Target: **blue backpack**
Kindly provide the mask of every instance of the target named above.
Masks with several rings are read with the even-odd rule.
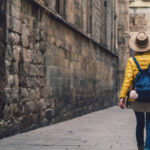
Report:
[[[137,67],[139,72],[138,73],[136,76],[136,77],[133,83],[133,87],[136,91],[138,94],[138,99],[137,97],[136,101],[143,102],[150,102],[150,63],[147,69],[143,70],[140,67],[136,59],[135,58],[134,56],[133,59]]]

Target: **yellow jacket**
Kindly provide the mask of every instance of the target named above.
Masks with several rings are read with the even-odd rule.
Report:
[[[132,57],[130,57],[127,62],[125,72],[124,79],[121,89],[120,93],[119,98],[125,98],[127,94],[129,88],[132,82],[135,78],[138,72],[138,68],[137,68],[135,63],[134,62]],[[150,63],[150,53],[149,51],[141,54],[139,53],[135,55],[135,57],[138,62],[138,65],[139,63],[141,69],[143,70],[147,68]],[[130,102],[132,102],[136,100],[129,99]]]

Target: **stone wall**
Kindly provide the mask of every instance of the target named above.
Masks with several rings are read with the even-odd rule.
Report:
[[[58,15],[55,11],[54,1],[18,0],[7,0],[7,10],[5,10],[7,21],[4,18],[4,23],[7,23],[7,29],[0,27],[1,31],[7,33],[3,44],[1,44],[1,50],[4,50],[4,53],[0,53],[2,62],[5,67],[1,67],[1,82],[4,83],[1,87],[1,101],[2,105],[0,123],[0,137],[7,136],[21,131],[25,131],[46,125],[73,118],[87,113],[114,105],[117,103],[117,67],[118,59],[115,54],[98,43],[88,36],[90,32],[89,25],[87,20],[89,17],[82,15],[85,13],[75,12],[82,17],[81,21],[79,17],[72,19],[69,15],[74,16],[68,9],[73,10],[74,4],[70,4],[66,4],[65,16]],[[74,1],[75,2],[79,9],[85,4],[91,5],[85,2]],[[70,3],[73,1],[67,1]]]
[[[0,0],[0,117],[2,117],[3,116],[2,111],[3,113],[5,103],[4,103],[3,99],[5,99],[4,93],[5,79],[5,59],[4,61],[5,56],[6,42],[6,34],[5,30],[6,32],[5,26],[6,28],[6,14],[5,16],[6,8],[6,4],[4,0]]]
[[[53,11],[53,12],[58,14],[64,18],[65,18],[66,21],[81,29],[82,29],[82,31],[87,33],[89,29],[87,28],[89,27],[87,21],[88,23],[88,18],[87,13],[90,13],[91,10],[92,0],[60,0],[36,0],[41,4],[42,4],[47,8]]]
[[[95,41],[99,42],[105,46],[109,49],[114,52],[115,50],[115,38],[114,38],[116,33],[115,33],[113,29],[115,28],[115,22],[116,20],[114,19],[116,14],[115,5],[115,1],[113,0],[93,0],[92,5],[93,6],[92,13],[92,36]]]
[[[70,23],[82,29],[82,32],[86,33],[92,36],[92,37],[96,42],[100,43],[105,46],[112,51],[115,52],[115,34],[116,34],[113,29],[115,28],[115,19],[114,19],[116,14],[115,11],[115,0],[70,0],[72,1],[66,0],[38,0],[40,3],[53,10],[53,11],[57,11],[57,5],[56,1],[61,1],[60,10],[58,13],[63,17]]]
[[[129,28],[130,32],[129,30],[131,36],[137,34],[137,32],[141,31],[145,31],[146,32],[149,34],[150,34],[150,28],[149,30],[150,22],[149,18],[150,16],[150,1],[134,0],[132,3],[132,1],[130,2],[129,17],[130,17]]]
[[[118,30],[117,33],[118,37],[117,50],[119,57],[118,73],[119,89],[121,88],[123,81],[125,68],[127,60],[130,56],[131,55],[131,51],[130,51],[128,43],[129,41],[130,36],[129,35],[129,1],[125,0],[119,0],[118,3],[117,9],[118,7],[117,14],[118,14],[117,19],[118,24],[117,25]]]

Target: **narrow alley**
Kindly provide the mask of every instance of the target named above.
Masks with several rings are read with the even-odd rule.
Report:
[[[0,141],[0,150],[29,150],[27,149],[34,150],[136,150],[135,127],[135,120],[134,113],[131,109],[127,109],[121,110],[118,106],[114,106],[109,108],[88,114],[74,119],[56,124],[38,129],[28,132],[20,134],[7,138],[5,138]]]
[[[139,49],[134,52],[129,45],[130,38],[136,36],[139,31],[143,31],[150,36],[150,0],[0,0],[0,150],[137,150],[135,131],[136,121],[135,115],[132,109],[120,109],[117,104],[119,99],[125,98],[129,86],[129,82],[123,96],[119,96],[120,91],[124,78],[125,69],[128,58],[134,56],[136,52],[140,53]],[[147,48],[142,46],[148,46],[148,35],[143,42],[143,44],[132,42],[140,46],[138,48]],[[146,56],[141,63],[144,67],[149,64],[149,58]],[[150,49],[144,49],[142,53],[147,51]],[[133,79],[133,75],[127,76]]]

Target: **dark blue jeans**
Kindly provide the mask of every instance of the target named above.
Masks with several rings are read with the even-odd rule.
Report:
[[[134,110],[135,114],[137,123],[136,126],[136,134],[137,146],[139,147],[144,146],[144,134],[145,120],[145,116],[146,118],[146,131],[147,137],[146,135],[146,140],[145,144],[150,142],[149,139],[150,141],[149,137],[150,137],[149,127],[148,127],[150,124],[150,112],[135,112]]]

